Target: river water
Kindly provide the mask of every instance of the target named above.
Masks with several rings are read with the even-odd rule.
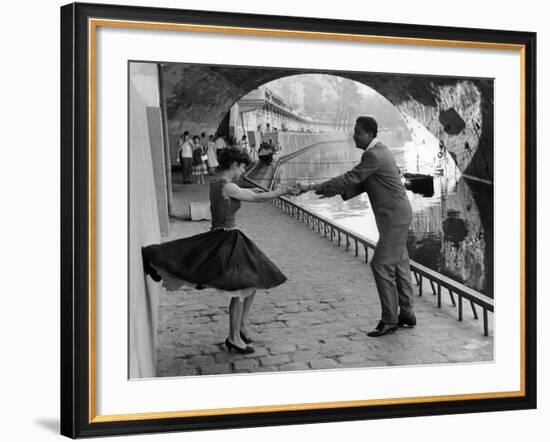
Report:
[[[493,187],[489,185],[464,179],[453,165],[446,169],[445,176],[434,176],[434,195],[429,197],[407,191],[413,210],[413,220],[409,231],[408,246],[410,258],[493,298]],[[319,144],[281,165],[276,181],[281,183],[308,182],[321,182],[345,172],[357,164],[362,153],[351,140],[346,142]],[[363,194],[345,203],[340,197],[322,198],[311,192],[293,198],[297,203],[312,211],[328,218],[340,225],[375,241],[379,238],[378,233],[367,195]],[[391,147],[397,163],[408,171],[429,173],[433,168],[437,152],[436,147],[415,146],[408,142],[405,146]]]

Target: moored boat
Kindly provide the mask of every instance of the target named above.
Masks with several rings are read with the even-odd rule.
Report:
[[[424,196],[429,197],[433,196],[434,192],[433,180],[433,176],[424,174],[416,173],[410,173],[406,172],[402,174],[405,179],[405,187],[415,193],[421,194]]]

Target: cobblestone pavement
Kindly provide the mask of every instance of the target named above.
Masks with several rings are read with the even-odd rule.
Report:
[[[240,228],[287,276],[288,282],[274,289],[258,291],[250,315],[250,329],[256,352],[249,355],[228,353],[223,344],[228,332],[228,308],[229,298],[211,289],[197,290],[162,291],[159,310],[159,336],[157,376],[203,375],[251,372],[303,370],[493,361],[493,336],[484,337],[482,321],[473,319],[465,307],[463,322],[458,322],[456,310],[449,304],[437,309],[434,295],[426,294],[421,297],[415,296],[415,308],[418,324],[414,329],[400,329],[396,333],[379,338],[368,338],[367,333],[377,324],[380,314],[379,301],[371,269],[364,261],[327,240],[301,223],[282,213],[270,203],[243,203],[237,219]],[[174,211],[183,211],[187,200],[207,200],[207,186],[191,185],[185,187],[174,185]],[[210,225],[208,221],[194,222],[171,220],[169,240],[208,231]]]

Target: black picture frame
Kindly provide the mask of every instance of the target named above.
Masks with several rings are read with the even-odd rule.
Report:
[[[61,434],[72,438],[124,434],[230,428],[418,416],[536,408],[536,160],[536,33],[522,32],[324,19],[158,8],[74,3],[61,7],[61,275]],[[488,44],[517,45],[523,53],[524,107],[524,239],[524,271],[522,285],[525,295],[523,347],[524,381],[522,395],[478,399],[329,408],[310,410],[294,410],[209,416],[152,418],[134,420],[94,421],[90,388],[94,387],[90,377],[90,287],[94,285],[89,276],[94,251],[89,238],[91,190],[89,184],[90,159],[87,147],[91,135],[89,124],[89,22],[90,18],[128,21],[189,24],[262,29],[272,29],[321,33],[347,34]]]

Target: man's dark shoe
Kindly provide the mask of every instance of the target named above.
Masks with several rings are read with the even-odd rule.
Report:
[[[388,334],[394,333],[398,328],[398,326],[396,325],[387,324],[382,321],[379,321],[378,325],[376,326],[375,330],[372,331],[367,333],[367,336],[372,337],[379,337]]]
[[[416,318],[414,312],[410,313],[412,314],[406,316],[404,315],[399,315],[398,322],[398,326],[401,327],[412,327],[416,326]]]

